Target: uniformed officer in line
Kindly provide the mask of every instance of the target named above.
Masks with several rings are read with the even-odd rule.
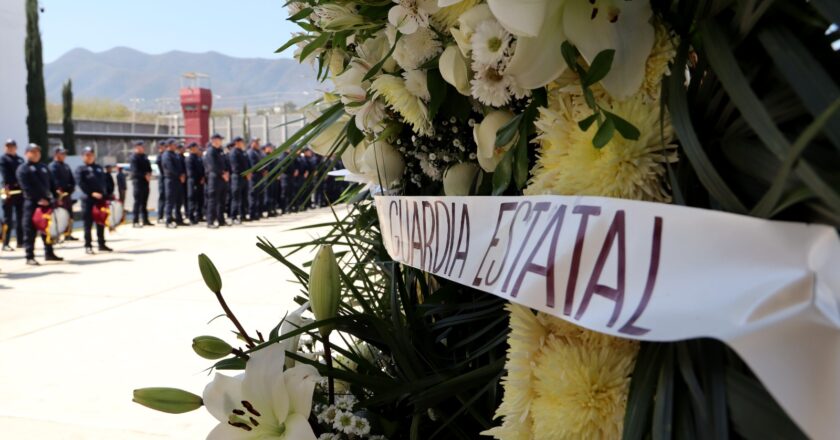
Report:
[[[185,218],[188,218],[189,212],[189,205],[187,199],[186,163],[185,146],[183,142],[178,143],[176,153],[179,160],[184,171],[185,178],[180,183],[180,196],[176,204],[176,219],[181,219],[178,222],[179,225],[186,225]]]
[[[94,223],[92,209],[98,203],[103,203],[112,197],[113,183],[102,167],[96,163],[96,157],[93,148],[85,147],[82,152],[83,165],[78,166],[75,172],[76,181],[82,193],[81,205],[84,228],[85,248],[87,254],[94,254],[92,243],[92,230]],[[104,225],[96,224],[98,248],[100,252],[113,252],[106,244],[104,233],[105,229]]]
[[[307,158],[309,171],[308,180],[309,178],[308,189],[312,194],[310,200],[310,207],[317,207],[315,208],[326,206],[323,190],[324,190],[324,183],[321,179],[321,173],[322,171],[321,166],[324,160],[322,156],[315,154],[311,149],[307,148],[304,152],[305,157]]]
[[[116,176],[115,176],[117,188],[118,200],[124,204],[125,204],[125,199],[127,188],[127,183],[126,174],[121,166],[117,165],[116,168]]]
[[[214,134],[211,138],[211,144],[204,154],[203,161],[206,183],[206,201],[207,227],[211,229],[216,229],[225,222],[223,214],[224,209],[223,198],[225,191],[226,182],[229,177],[225,169],[225,155],[222,149],[222,143],[223,137],[218,134]]]
[[[278,207],[283,215],[288,213],[289,209],[288,205],[290,200],[288,197],[289,185],[290,167],[288,167],[278,174],[277,178],[279,183],[278,188]],[[278,163],[285,161],[289,154],[288,150],[284,150],[278,154]]]
[[[241,224],[245,217],[247,211],[246,207],[246,203],[248,192],[248,188],[250,177],[243,174],[249,169],[248,159],[244,150],[245,145],[243,137],[236,137],[234,140],[234,147],[230,154],[231,178],[231,207],[230,214],[233,224]]]
[[[23,224],[22,219],[23,213],[24,201],[16,175],[17,168],[24,163],[24,159],[17,155],[17,143],[12,139],[5,140],[5,153],[0,159],[0,174],[2,174],[4,188],[3,213],[3,224],[2,228],[3,242],[3,251],[12,251],[10,244],[12,232],[15,233],[18,248],[23,247]]]
[[[57,147],[54,153],[53,160],[49,165],[48,169],[50,173],[53,193],[56,207],[61,207],[65,209],[70,213],[72,219],[73,205],[72,195],[75,190],[76,184],[73,172],[65,162],[66,156],[66,150],[62,147]],[[78,240],[72,234],[72,223],[71,221],[65,234],[65,240],[73,241]]]
[[[165,216],[167,228],[175,228],[181,225],[185,225],[182,218],[177,210],[181,203],[182,191],[182,183],[186,181],[186,170],[181,160],[177,151],[177,142],[173,139],[167,140],[167,150],[163,155],[162,163],[165,189],[167,196],[165,208]]]
[[[250,220],[257,220],[262,217],[262,213],[265,209],[265,197],[268,193],[271,187],[265,182],[260,185],[268,170],[264,167],[250,175],[248,191],[249,215]],[[250,148],[247,150],[248,168],[255,168],[264,157],[260,147],[259,138],[251,140]]]
[[[145,145],[143,141],[134,141],[134,151],[129,161],[130,167],[130,177],[132,182],[134,203],[133,208],[133,227],[152,226],[154,225],[149,221],[147,205],[149,197],[150,183],[152,176],[152,169],[150,161],[145,153]]]
[[[163,161],[163,154],[165,153],[167,144],[166,141],[159,141],[157,145],[157,154],[155,162],[157,166],[159,174],[158,185],[158,192],[157,223],[163,223],[165,215],[166,197],[166,187],[164,183],[164,177],[162,159]]]
[[[201,218],[201,196],[203,192],[204,182],[204,167],[202,161],[201,153],[196,142],[189,143],[189,155],[186,159],[187,187],[187,197],[188,217],[191,224],[196,226]]]
[[[41,157],[41,151],[39,146],[31,143],[26,150],[26,162],[18,167],[16,171],[16,177],[22,191],[24,200],[23,211],[24,239],[27,265],[40,265],[35,259],[34,246],[37,232],[33,223],[33,215],[38,207],[48,208],[53,204],[52,185],[48,167],[40,163]],[[52,244],[47,240],[46,235],[42,235],[45,249],[45,261],[63,261],[63,259],[54,254]]]
[[[271,178],[270,182],[266,183],[266,189],[263,195],[263,209],[266,213],[268,217],[276,217],[279,204],[281,182],[280,184],[280,173]],[[279,159],[275,156],[265,167],[267,176],[279,163]],[[266,143],[262,148],[264,158],[274,153],[274,146],[270,143]]]
[[[232,225],[225,220],[225,216],[230,216],[231,206],[231,170],[230,153],[234,148],[233,142],[229,142],[226,146],[226,149],[222,151],[224,171],[227,178],[223,187],[223,196],[222,200],[224,205],[223,209],[222,220],[220,223],[221,226],[230,226]]]

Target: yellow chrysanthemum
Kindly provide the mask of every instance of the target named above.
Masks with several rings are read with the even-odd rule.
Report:
[[[479,0],[463,0],[456,4],[442,8],[439,11],[432,15],[433,22],[441,29],[447,30],[452,27],[458,24],[458,18],[465,12],[479,3]]]
[[[638,348],[636,342],[589,331],[561,319],[542,313],[535,314],[528,308],[511,304],[507,308],[510,313],[510,327],[507,374],[503,380],[504,398],[495,416],[502,419],[502,425],[482,433],[501,440],[571,439],[605,439],[620,438],[630,379]]]
[[[669,65],[676,55],[676,49],[677,45],[676,36],[672,36],[669,32],[663,25],[660,24],[655,27],[655,40],[654,45],[646,63],[646,74],[641,89],[649,98],[659,98],[663,79],[666,75],[670,75]]]
[[[406,86],[405,82],[402,78],[391,75],[381,75],[371,84],[371,89],[375,91],[375,95],[383,97],[388,106],[400,114],[405,121],[411,125],[414,132],[420,134],[428,134],[432,128],[429,120],[427,107],[421,98],[411,93]]]
[[[665,202],[670,201],[670,195],[664,186],[665,163],[676,161],[675,147],[670,144],[673,136],[670,121],[665,116],[663,137],[660,136],[660,107],[658,101],[649,99],[640,93],[624,101],[614,102],[605,96],[598,97],[599,104],[607,110],[629,121],[641,132],[638,140],[626,139],[616,132],[612,139],[602,148],[594,148],[592,141],[598,128],[596,124],[592,124],[587,131],[582,131],[577,123],[592,113],[581,96],[569,93],[554,94],[550,108],[541,108],[536,125],[539,133],[538,140],[541,146],[537,163],[525,194],[590,195]]]

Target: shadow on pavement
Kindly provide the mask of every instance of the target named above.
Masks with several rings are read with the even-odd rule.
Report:
[[[119,254],[140,255],[157,253],[162,252],[171,252],[175,250],[168,248],[162,248],[160,249],[156,249],[134,250],[123,250],[115,249],[115,253]]]
[[[100,264],[112,262],[120,262],[131,261],[123,258],[109,258],[107,259],[102,259],[80,260],[68,260],[64,262],[74,266],[84,266]]]
[[[53,270],[52,271],[36,272],[32,271],[32,272],[3,273],[0,273],[0,279],[17,280],[35,278],[49,275],[58,274],[63,274],[68,272],[62,271],[57,271]]]

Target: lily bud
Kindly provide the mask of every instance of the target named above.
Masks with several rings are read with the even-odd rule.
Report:
[[[361,170],[366,177],[372,182],[378,184],[386,189],[390,189],[393,185],[401,180],[405,169],[405,163],[402,155],[398,150],[388,143],[384,141],[376,141],[368,146],[365,151],[361,163]]]
[[[334,4],[326,4],[328,5],[317,6],[314,11],[322,28],[331,31],[338,31],[351,29],[364,23],[364,18],[359,15],[351,7]]]
[[[350,117],[344,117],[340,118],[311,140],[309,146],[317,154],[323,156],[328,156],[336,143],[336,142],[343,131]]]
[[[349,145],[342,154],[341,157],[342,162],[347,170],[353,174],[362,175],[361,166],[362,159],[367,146],[366,142],[362,141],[356,146]]]
[[[477,146],[477,157],[480,167],[488,172],[493,172],[503,157],[512,146],[515,140],[515,136],[507,145],[496,147],[496,141],[497,131],[515,117],[512,113],[500,110],[495,110],[488,114],[481,123],[474,126],[474,139]]]
[[[193,339],[192,347],[196,354],[206,359],[213,360],[222,358],[230,354],[232,350],[232,347],[224,341],[218,338],[211,336],[200,336]]]
[[[309,296],[311,309],[317,321],[321,321],[335,317],[340,303],[341,285],[338,263],[330,245],[321,245],[311,265],[309,283]],[[328,335],[332,327],[321,327],[320,331],[323,336]]]
[[[450,167],[444,172],[443,181],[444,192],[446,196],[465,196],[469,195],[479,169],[474,163],[467,162],[454,165]]]
[[[471,92],[470,87],[470,71],[465,58],[456,45],[449,45],[442,53],[439,60],[439,68],[441,75],[445,81],[452,85],[463,95],[470,96]]]
[[[212,262],[205,254],[200,254],[198,257],[200,271],[205,283],[210,290],[215,293],[221,292],[222,287],[222,283],[220,275],[214,264]]]
[[[158,387],[154,388],[146,388],[134,390],[133,395],[133,401],[139,404],[158,411],[174,414],[180,414],[195,410],[203,406],[203,401],[201,397],[183,390],[172,388],[165,388]]]

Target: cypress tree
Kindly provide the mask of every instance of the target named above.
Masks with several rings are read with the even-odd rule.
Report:
[[[248,115],[248,108],[246,102],[243,106],[243,125],[242,130],[243,132],[242,137],[246,140],[250,138],[250,125]]]
[[[62,142],[69,155],[75,154],[75,135],[72,115],[73,109],[73,103],[72,80],[68,79],[63,86],[62,91],[63,115],[63,135]]]
[[[27,69],[27,83],[26,87],[28,111],[27,122],[29,141],[37,144],[46,150],[49,146],[45,88],[43,70],[42,46],[39,28],[39,6],[37,0],[26,0],[26,13],[27,21],[25,47],[25,58]]]

